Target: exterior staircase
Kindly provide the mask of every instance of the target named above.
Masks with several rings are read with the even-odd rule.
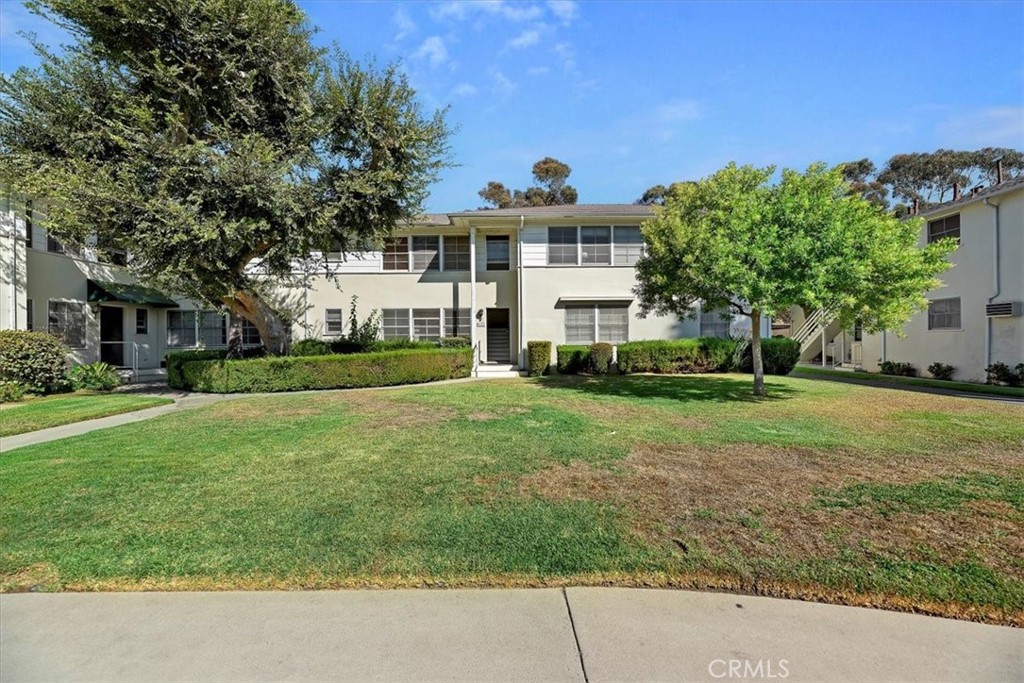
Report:
[[[512,378],[522,376],[523,374],[516,365],[511,364],[491,363],[480,363],[477,368],[475,376],[479,378],[489,379],[506,378]]]
[[[822,358],[822,365],[826,364],[826,357],[828,342],[839,334],[843,329],[834,315],[824,309],[818,309],[806,318],[803,324],[791,337],[801,345],[800,361],[805,363],[810,361],[820,354]]]

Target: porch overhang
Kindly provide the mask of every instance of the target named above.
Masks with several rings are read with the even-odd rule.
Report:
[[[89,279],[87,283],[88,301],[92,303],[106,303],[110,302],[125,303],[158,308],[178,308],[179,304],[172,299],[155,289],[139,285],[112,282]]]
[[[579,304],[592,304],[609,303],[628,304],[634,302],[634,297],[631,296],[611,295],[604,296],[600,295],[581,295],[579,296],[562,296],[557,301],[557,305],[561,306]]]

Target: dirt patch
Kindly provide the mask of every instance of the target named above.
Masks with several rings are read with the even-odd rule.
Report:
[[[0,593],[15,593],[60,590],[61,586],[59,575],[51,565],[42,563],[28,566],[12,573],[0,575]]]
[[[1007,452],[987,451],[970,458],[947,456],[873,456],[847,451],[828,452],[802,448],[777,448],[759,445],[704,447],[681,444],[645,444],[634,449],[617,470],[602,469],[580,462],[543,469],[520,480],[519,493],[554,500],[591,500],[611,502],[630,512],[634,532],[654,543],[675,545],[687,553],[687,539],[696,540],[703,549],[716,556],[739,552],[748,557],[785,557],[799,561],[833,556],[839,547],[892,555],[908,560],[938,558],[944,563],[978,558],[1004,575],[1024,580],[1024,568],[1017,558],[1024,556],[1023,514],[1006,504],[982,501],[952,509],[882,515],[871,505],[843,508],[818,506],[819,495],[854,483],[909,484],[984,471],[1002,475],[1020,470],[1020,461]]]

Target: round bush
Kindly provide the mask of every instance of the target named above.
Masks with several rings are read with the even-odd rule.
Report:
[[[32,393],[44,394],[62,390],[66,387],[67,357],[69,350],[61,340],[47,333],[16,330],[0,330],[0,381],[16,382]]]
[[[613,355],[613,348],[611,344],[599,342],[590,346],[590,368],[593,373],[599,375],[608,374]]]
[[[527,341],[527,363],[529,376],[540,376],[547,373],[550,364],[552,345],[551,341]]]
[[[5,403],[11,403],[20,401],[23,397],[25,392],[24,387],[16,382],[8,381],[0,381],[0,404]]]

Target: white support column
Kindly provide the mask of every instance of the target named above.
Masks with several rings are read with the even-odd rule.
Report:
[[[470,338],[473,357],[473,371],[475,376],[478,366],[478,341],[479,339],[476,316],[477,312],[477,282],[476,271],[477,267],[476,250],[477,231],[475,226],[470,227],[469,253],[470,263],[470,318],[469,322],[470,326]]]

